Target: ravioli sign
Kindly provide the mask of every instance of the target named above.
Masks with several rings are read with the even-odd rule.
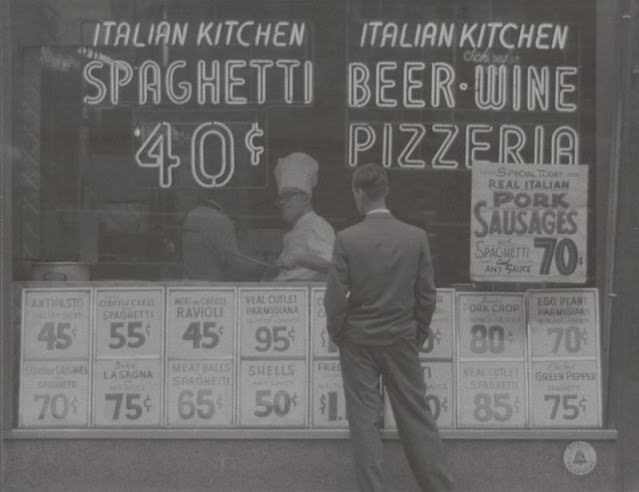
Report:
[[[583,283],[587,280],[587,227],[588,167],[584,165],[557,166],[539,165],[504,165],[477,162],[473,165],[472,178],[471,231],[471,279],[478,281]]]

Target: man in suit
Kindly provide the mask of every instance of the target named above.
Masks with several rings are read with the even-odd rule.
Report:
[[[451,490],[452,481],[444,465],[441,441],[436,424],[425,400],[425,384],[417,350],[427,338],[436,300],[436,296],[430,252],[425,231],[399,221],[387,209],[388,180],[385,170],[377,164],[368,164],[355,170],[352,179],[353,193],[358,210],[366,218],[361,222],[340,232],[336,237],[324,301],[327,315],[327,328],[330,336],[340,349],[340,357],[350,432],[353,444],[357,478],[361,492],[379,492],[384,490],[382,470],[383,448],[377,422],[382,403],[378,385],[380,375],[390,398],[403,448],[416,480],[423,491]]]

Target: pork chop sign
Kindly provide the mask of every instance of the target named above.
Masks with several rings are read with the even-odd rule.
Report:
[[[537,165],[504,165],[492,163],[474,163],[472,171],[472,180],[470,261],[471,279],[477,281],[585,283],[587,271],[587,219],[588,165],[559,166]]]

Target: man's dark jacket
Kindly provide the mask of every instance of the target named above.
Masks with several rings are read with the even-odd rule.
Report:
[[[327,315],[327,330],[335,343],[340,346],[344,341],[364,345],[388,345],[404,338],[415,340],[420,344],[425,341],[436,303],[436,295],[430,251],[425,231],[402,222],[387,212],[377,211],[368,214],[363,221],[338,233],[335,241],[332,264],[329,274],[324,302]]]

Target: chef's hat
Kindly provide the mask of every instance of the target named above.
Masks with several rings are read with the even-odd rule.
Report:
[[[292,153],[282,158],[278,159],[274,172],[279,191],[285,188],[298,188],[310,194],[312,193],[312,189],[317,183],[317,175],[319,168],[318,162],[310,156],[304,153]]]

